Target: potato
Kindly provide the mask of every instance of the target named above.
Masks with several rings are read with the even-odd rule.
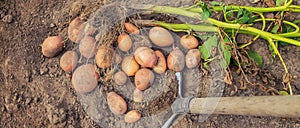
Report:
[[[114,113],[116,115],[120,115],[124,114],[127,110],[127,104],[123,98],[121,96],[114,92],[109,92],[107,95],[107,102],[110,109],[112,113]]]
[[[73,71],[76,66],[78,62],[78,56],[76,52],[74,51],[66,51],[68,52],[64,53],[60,59],[60,67],[67,73],[69,73]]]
[[[187,68],[194,68],[199,65],[201,59],[200,52],[198,49],[192,49],[187,52],[185,60],[186,60],[186,64]]]
[[[46,38],[41,46],[42,46],[42,52],[44,56],[49,57],[53,57],[55,56],[62,51],[64,45],[63,42],[63,38],[60,36],[50,36],[52,37],[48,37]]]
[[[187,49],[192,49],[197,48],[197,47],[199,44],[198,40],[192,35],[185,35],[181,37],[180,42],[183,47]]]
[[[154,81],[155,77],[154,73],[150,70],[145,68],[138,70],[135,75],[135,84],[136,88],[142,91],[145,90],[150,87],[150,86]]]
[[[98,80],[99,76],[95,69],[94,65],[90,64],[85,64],[87,65],[83,65],[77,68],[73,74],[72,81],[72,85],[73,85],[75,90],[79,93],[83,94],[84,93],[88,93],[94,90],[96,87],[98,83]]]
[[[118,48],[122,51],[126,52],[129,51],[132,46],[132,44],[133,44],[131,39],[129,35],[125,33],[121,33],[123,34],[119,35],[117,40],[118,44]]]
[[[98,49],[95,59],[96,65],[100,68],[104,69],[110,67],[112,65],[113,61],[113,56],[114,52],[112,48],[103,46],[100,46]]]
[[[118,53],[114,53],[113,59],[113,63],[117,64],[121,63],[122,59],[120,55]]]
[[[135,60],[143,67],[154,67],[152,66],[156,65],[157,61],[157,57],[154,51],[151,49],[147,47],[140,47],[136,49],[134,53]]]
[[[143,92],[140,90],[136,88],[133,93],[133,101],[136,102],[142,102],[143,98]]]
[[[124,85],[125,84],[127,80],[127,75],[122,71],[118,71],[120,72],[115,73],[113,77],[116,84],[119,85]]]
[[[139,66],[137,62],[136,61],[133,56],[129,55],[125,57],[124,58],[122,62],[122,65],[121,66],[123,71],[129,76],[134,76],[137,71],[139,70]]]
[[[161,47],[172,46],[170,45],[174,44],[174,39],[168,30],[165,29],[161,27],[153,27],[149,32],[149,37],[152,42],[156,45]]]
[[[97,48],[96,42],[94,38],[90,36],[84,36],[84,38],[80,41],[79,48],[80,53],[86,58],[88,59],[94,57],[94,56],[96,52],[96,46]]]
[[[133,123],[137,121],[141,118],[141,114],[136,110],[133,110],[129,111],[129,112],[125,114],[125,119],[124,117],[125,122],[129,123]]]
[[[154,66],[153,67],[154,72],[159,73],[157,74],[161,74],[165,72],[167,67],[166,60],[162,52],[158,50],[156,50],[155,53],[158,59],[156,60],[158,60],[156,65]]]
[[[169,55],[167,59],[167,64],[168,68],[174,71],[179,72],[183,70],[185,66],[185,57],[181,50],[177,48],[175,48]]]
[[[139,34],[140,32],[138,28],[134,25],[130,23],[125,23],[124,25],[127,32],[131,34]]]
[[[79,28],[80,30],[81,23],[82,25],[85,21],[82,19],[78,17],[76,18],[70,22],[68,29],[68,37],[72,42],[76,43],[78,35],[80,31]]]

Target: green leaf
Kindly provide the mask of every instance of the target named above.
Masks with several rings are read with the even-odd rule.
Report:
[[[271,31],[273,34],[277,34],[280,27],[279,23],[278,25],[277,23],[272,29]]]
[[[203,20],[207,20],[211,15],[211,13],[209,9],[208,8],[206,3],[203,3],[201,6],[201,8],[203,12],[201,13],[201,17]]]
[[[288,92],[284,91],[279,91],[279,95],[285,96],[289,95]]]
[[[263,63],[262,60],[263,62],[262,58],[263,57],[259,54],[253,51],[249,50],[247,52],[250,58],[251,57],[258,65],[258,66],[262,67]]]
[[[284,5],[286,0],[276,0],[276,6],[278,7],[279,6],[283,6]]]
[[[218,44],[217,40],[217,36],[215,35],[210,37],[202,44],[204,45],[200,46],[199,47],[199,51],[200,49],[202,59],[207,60],[211,57],[211,51],[212,47],[217,47],[217,42]]]
[[[221,59],[220,63],[221,67],[226,68],[229,66],[231,58],[231,54],[232,50],[231,46],[228,44],[225,43],[230,41],[228,40],[230,39],[225,38],[224,42],[221,43],[221,49],[223,53],[223,57],[225,57]]]

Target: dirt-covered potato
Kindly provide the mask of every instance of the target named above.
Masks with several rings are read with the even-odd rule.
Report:
[[[183,53],[180,49],[176,48],[169,54],[169,55],[167,59],[167,64],[168,68],[174,71],[178,72],[183,70],[185,66],[185,57]]]
[[[94,90],[96,87],[98,83],[98,80],[99,76],[95,69],[94,65],[90,64],[86,64],[77,68],[73,74],[72,81],[72,85],[73,85],[75,90],[79,93],[88,93]]]
[[[70,22],[68,29],[68,37],[72,42],[77,43],[76,40],[77,42],[77,38],[80,32],[80,26],[83,27],[85,26],[81,26],[85,21],[82,19],[78,17],[74,19]]]
[[[158,50],[156,50],[155,53],[158,59],[157,60],[157,64],[154,66],[153,67],[154,72],[159,73],[157,74],[161,74],[165,72],[167,67],[166,60],[162,52]]]
[[[140,32],[138,28],[139,27],[137,27],[131,23],[125,23],[124,25],[127,32],[131,34],[139,34]]]
[[[183,47],[187,49],[192,49],[197,48],[197,47],[199,44],[198,40],[192,35],[185,35],[181,37],[180,42]]]
[[[100,46],[98,49],[95,59],[96,65],[100,68],[104,69],[109,67],[111,66],[113,62],[113,58],[114,52],[112,48],[103,46]]]
[[[139,65],[136,61],[133,56],[129,55],[125,57],[124,58],[122,62],[122,65],[121,66],[123,71],[129,76],[134,76],[135,74],[139,69]]]
[[[109,92],[107,95],[107,101],[109,108],[113,114],[114,113],[116,115],[120,115],[124,114],[127,110],[127,104],[126,102],[121,96],[114,92]]]
[[[63,38],[60,36],[50,36],[52,37],[47,37],[44,41],[41,46],[42,46],[42,52],[44,56],[49,57],[53,57],[55,56],[62,51],[64,45],[63,42]]]
[[[150,87],[150,86],[154,81],[155,77],[154,73],[150,70],[145,68],[138,70],[135,75],[135,80],[134,78],[135,82],[136,88],[142,91],[145,90]]]
[[[201,59],[200,52],[198,49],[192,49],[187,52],[185,60],[186,60],[186,64],[187,68],[195,68],[197,65],[198,67]]]
[[[118,71],[120,72],[115,73],[113,77],[116,84],[119,85],[124,85],[125,84],[127,80],[127,75],[122,71]]]
[[[136,102],[142,102],[143,98],[143,92],[140,90],[136,88],[133,93],[133,101]]]
[[[97,44],[96,46],[96,41],[93,37],[86,35],[88,36],[84,36],[82,40],[80,41],[79,48],[80,53],[86,58],[90,58],[94,57],[94,56],[96,52]]]
[[[133,123],[137,121],[141,118],[141,114],[136,110],[133,110],[129,111],[129,112],[125,114],[125,119],[124,117],[125,122],[129,123]]]
[[[134,57],[137,62],[138,63],[143,67],[150,67],[150,68],[154,66],[155,64],[156,66],[157,61],[157,57],[154,51],[151,49],[147,47],[140,47],[136,49],[134,53]]]
[[[152,27],[154,28],[150,29],[149,33],[149,37],[152,42],[156,45],[161,47],[172,46],[170,45],[174,44],[174,39],[168,30],[165,29],[161,27]]]
[[[121,33],[123,34],[119,35],[117,40],[118,44],[118,48],[122,51],[126,52],[129,51],[132,46],[133,43],[129,35],[125,33]]]
[[[60,67],[67,73],[69,73],[73,71],[76,66],[78,62],[78,56],[76,52],[74,51],[68,51],[64,53],[60,59]]]

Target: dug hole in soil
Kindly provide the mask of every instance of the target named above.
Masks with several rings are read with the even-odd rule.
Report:
[[[101,97],[101,93],[114,90],[124,97],[128,104],[128,109],[139,108],[142,113],[142,117],[152,117],[163,110],[165,112],[170,114],[168,107],[175,99],[177,95],[176,81],[173,71],[167,71],[165,76],[157,76],[154,85],[163,86],[163,88],[157,88],[159,93],[161,90],[165,94],[148,103],[144,103],[136,106],[131,100],[130,95],[133,90],[134,85],[121,89],[114,85],[110,85],[110,82],[104,83],[99,82],[102,86],[98,86],[93,92],[86,95],[78,95],[72,86],[71,81],[59,67],[59,59],[63,53],[69,50],[77,50],[78,46],[67,39],[67,30],[69,22],[79,15],[83,16],[87,16],[90,11],[96,10],[101,6],[108,3],[105,1],[63,1],[59,2],[41,1],[33,0],[35,1],[0,1],[0,13],[2,22],[0,22],[0,35],[1,45],[0,52],[2,56],[0,68],[0,81],[2,86],[0,90],[0,121],[0,126],[7,127],[94,127],[101,127],[98,121],[106,121],[112,125],[117,125],[115,121],[124,119],[114,117],[105,104],[99,105],[99,103],[105,103],[105,97]],[[264,117],[225,115],[211,115],[208,119],[203,122],[199,122],[199,115],[186,115],[173,125],[176,127],[281,127],[299,127],[299,120],[286,118]],[[258,74],[252,78],[263,83],[262,78],[267,78],[270,86],[276,89],[280,90],[281,77],[283,70],[280,62],[277,57],[273,62],[269,60],[271,53],[268,53],[268,45],[264,40],[259,40],[250,48],[264,56],[264,66],[260,70],[267,73]],[[298,76],[292,83],[296,94],[299,94],[299,75],[300,70],[298,65],[300,58],[297,56],[300,52],[299,48],[290,45],[279,48],[284,58],[290,58],[285,60],[293,75]],[[47,58],[42,55],[40,45],[47,36],[61,35],[66,39],[64,52],[53,58]],[[184,72],[184,79],[192,79],[183,84],[187,87],[195,87],[195,83],[199,84],[197,93],[189,91],[194,89],[186,88],[187,92],[192,92],[184,96],[196,93],[200,97],[206,97],[210,88],[203,85],[213,85],[205,83],[206,78],[201,70],[193,70]],[[248,85],[246,89],[240,89],[238,74],[232,82],[238,87],[236,92],[232,85],[225,85],[224,96],[272,95],[262,91],[257,87],[249,87]],[[166,120],[163,116],[169,117],[171,115],[163,114],[160,118],[147,120],[150,126],[162,125]],[[107,117],[96,113],[100,110],[86,108],[87,104],[94,106],[98,109],[104,108],[107,112]],[[245,1],[225,1],[232,4],[258,6]],[[160,124],[152,124],[152,120],[162,119]],[[11,21],[3,20],[5,16],[12,17]],[[168,19],[164,18],[162,19],[172,21],[172,18]],[[88,62],[82,58],[82,63]],[[106,117],[102,120],[96,117]],[[173,5],[179,5],[175,1]],[[143,104],[147,107],[142,108]],[[100,91],[101,87],[105,88]],[[149,31],[145,28],[145,32]]]

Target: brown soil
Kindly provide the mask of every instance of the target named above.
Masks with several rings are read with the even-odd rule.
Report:
[[[120,126],[123,124],[115,120],[122,120],[122,117],[115,117],[108,112],[106,116],[102,111],[108,109],[105,104],[99,107],[97,102],[106,103],[105,99],[98,94],[103,94],[105,97],[105,92],[109,90],[114,90],[121,94],[129,104],[129,109],[135,108],[145,112],[141,115],[151,118],[145,118],[140,125],[151,127],[157,127],[164,123],[171,113],[168,107],[176,97],[177,92],[176,83],[174,72],[169,71],[165,76],[157,76],[156,85],[165,84],[163,90],[153,88],[147,92],[149,95],[155,92],[164,91],[161,97],[155,100],[140,104],[131,104],[130,95],[125,91],[132,91],[134,88],[113,88],[108,85],[111,83],[104,83],[100,92],[98,88],[93,92],[87,95],[78,95],[72,86],[70,80],[59,67],[59,59],[62,54],[52,58],[47,58],[42,55],[40,45],[47,36],[58,35],[65,37],[65,47],[64,51],[76,49],[78,46],[67,39],[67,29],[69,21],[79,15],[88,18],[89,14],[108,2],[105,0],[101,1],[97,0],[90,1],[84,0],[77,2],[73,0],[59,1],[56,2],[52,1],[28,0],[22,1],[0,0],[0,53],[2,56],[0,59],[0,87],[0,127],[7,127],[107,127],[100,124],[106,122],[112,125]],[[215,94],[211,96],[246,96],[271,95],[273,91],[265,92],[261,90],[261,86],[248,86],[245,88],[239,82],[239,74],[235,73],[234,67],[232,67],[233,73],[233,85],[223,85],[224,93],[220,93],[221,88],[216,87],[214,84],[210,83],[211,77],[203,70],[185,70],[183,79],[185,79],[184,96],[193,96],[205,97],[210,94]],[[243,116],[229,115],[213,115],[203,122],[199,122],[199,115],[184,115],[175,124],[176,127],[300,127],[300,120],[298,119],[267,117]],[[255,70],[258,74],[251,77],[251,81],[255,81],[268,89],[282,90],[281,77],[284,71],[278,58],[271,60],[271,54],[268,50],[267,42],[263,40],[258,40],[250,48],[264,56],[264,65],[261,69]],[[300,48],[291,45],[280,47],[280,50],[292,75],[295,76],[292,85],[296,95],[300,93],[300,69],[299,65],[300,57]],[[246,5],[251,3],[232,0],[227,3]],[[89,109],[89,106],[93,106],[98,109]],[[162,111],[161,115],[151,117]],[[193,86],[196,84],[205,86]]]

